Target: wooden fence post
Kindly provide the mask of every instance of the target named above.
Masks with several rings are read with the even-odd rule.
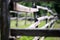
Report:
[[[34,12],[34,18],[35,22],[39,21],[37,19],[37,13],[39,12]],[[36,4],[34,2],[33,4],[33,8],[37,8]],[[41,38],[36,39],[39,40]],[[38,28],[38,26],[35,27]]]
[[[37,19],[37,12],[34,12],[34,18],[35,22],[39,21]],[[37,8],[36,4],[35,3],[31,3],[34,4],[32,6],[33,8]],[[38,26],[35,27],[38,28]]]
[[[48,19],[46,19],[46,25],[48,23]],[[48,26],[47,27],[48,29]]]
[[[46,25],[48,23],[49,19],[46,19]],[[46,12],[46,16],[48,11],[46,10],[45,10]],[[49,27],[48,25],[47,28]]]
[[[1,11],[0,16],[1,14],[0,19],[1,17],[0,21],[1,33],[1,40],[9,40],[9,33],[10,21],[9,9],[8,8],[9,4],[9,0],[1,0]]]

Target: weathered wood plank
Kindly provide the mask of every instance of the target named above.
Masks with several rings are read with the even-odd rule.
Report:
[[[24,6],[18,3],[16,3],[16,10],[18,11],[27,12],[34,13],[32,12],[37,12],[39,10],[37,8],[33,8]]]
[[[41,36],[54,37],[60,37],[60,29],[11,29],[11,35],[13,36],[17,35],[18,37],[18,35],[23,36]],[[56,36],[56,34],[57,34],[57,35]]]

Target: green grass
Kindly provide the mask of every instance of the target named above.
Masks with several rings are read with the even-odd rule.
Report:
[[[54,37],[46,37],[45,40],[54,40]]]
[[[10,28],[11,27],[12,28],[26,28],[32,24],[33,23],[35,22],[33,21],[26,21],[26,22],[25,24],[25,20],[19,20],[18,22],[18,26],[16,27],[16,20],[11,20]]]
[[[16,40],[32,40],[34,38],[31,36],[23,36],[20,38]]]
[[[46,37],[45,40],[60,40],[60,37]]]
[[[55,23],[55,28],[60,28],[60,20],[56,20],[58,21]]]
[[[26,21],[26,22],[25,24],[25,20],[19,20],[18,23],[18,27],[16,27],[16,20],[11,20],[11,22],[10,27],[13,28],[26,28],[30,26],[30,25],[34,23],[34,21]],[[38,26],[39,28],[45,25],[46,22],[45,21],[41,21],[39,25]]]
[[[40,28],[46,24],[46,21],[41,21],[39,25],[38,24],[38,28]]]

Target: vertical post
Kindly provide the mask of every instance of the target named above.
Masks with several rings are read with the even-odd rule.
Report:
[[[1,33],[1,40],[9,40],[9,32],[10,22],[9,9],[8,8],[9,4],[9,0],[1,0],[1,11],[0,16],[1,14],[0,18],[1,17],[0,21]]]
[[[53,28],[55,22],[54,22],[50,24],[50,28]],[[54,18],[52,19],[50,19],[50,21],[56,19]]]
[[[46,20],[46,24],[47,24],[49,20],[47,18]],[[47,12],[49,11],[44,10]],[[46,14],[47,16],[47,13]],[[47,27],[48,29],[48,26]]]
[[[48,19],[46,19],[46,25],[48,23]],[[48,29],[48,26],[47,27]]]
[[[34,18],[35,22],[38,21],[37,18],[37,12],[34,12]],[[32,6],[33,8],[37,8],[35,3],[31,3],[34,4]],[[38,26],[35,27],[38,28]]]
[[[47,24],[49,20],[47,18],[46,20],[46,24]],[[46,16],[48,11],[44,10],[46,11]],[[47,28],[49,27],[48,25]]]
[[[39,11],[37,13],[38,17],[41,17],[41,9],[37,7]],[[41,6],[41,3],[37,3],[35,4]]]
[[[27,19],[27,13],[26,11],[25,18],[25,24],[24,24],[26,27]]]
[[[18,21],[19,17],[19,13],[18,11],[15,15],[17,14],[16,19],[16,27],[18,27]]]
[[[34,12],[34,18],[35,22],[39,21],[37,19],[37,13],[39,12]],[[35,3],[31,3],[34,4],[32,6],[33,8],[37,8],[37,7]],[[41,38],[36,39],[39,40]],[[38,28],[38,26],[35,27]]]

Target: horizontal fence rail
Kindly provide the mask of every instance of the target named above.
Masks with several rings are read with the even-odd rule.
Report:
[[[32,13],[33,12],[37,12],[39,10],[37,8],[33,8],[24,6],[18,3],[16,3],[16,9],[15,10],[23,12],[27,12]]]
[[[41,36],[54,37],[60,37],[60,29],[11,29],[11,35],[13,36],[17,35],[15,36],[20,36],[18,35],[23,36],[25,36],[23,35],[28,36]],[[56,34],[57,34],[57,35],[56,36]]]
[[[49,12],[51,13],[49,14],[56,15],[58,14],[54,13],[56,14],[53,14],[54,12],[48,8],[46,7],[41,6],[37,6],[38,9],[47,10]]]

